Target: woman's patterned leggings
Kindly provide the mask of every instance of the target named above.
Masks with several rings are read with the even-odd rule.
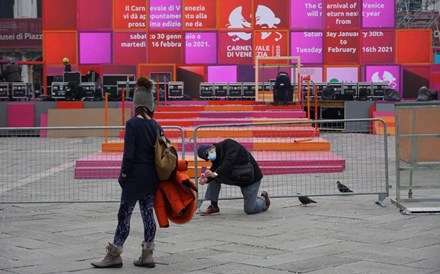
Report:
[[[123,246],[129,234],[130,230],[130,220],[135,206],[137,201],[129,202],[121,200],[121,202],[118,214],[118,223],[115,234],[113,244],[119,246]],[[154,195],[147,195],[139,201],[140,210],[143,221],[144,227],[144,243],[153,243],[154,241],[156,230],[156,225],[155,220],[153,215],[153,211]]]

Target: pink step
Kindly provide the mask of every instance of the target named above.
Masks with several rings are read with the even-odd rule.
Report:
[[[287,174],[322,173],[333,172],[342,172],[345,168],[345,160],[332,152],[302,152],[288,151],[280,153],[275,153],[268,155],[267,152],[260,151],[256,151],[252,153],[257,160],[264,175]],[[75,179],[93,179],[118,178],[119,174],[122,157],[122,153],[104,153],[100,152],[78,160],[76,161],[75,174]],[[192,152],[188,152],[186,159],[191,159]]]
[[[247,117],[262,118],[302,118],[306,117],[305,112],[303,111],[242,111],[232,112],[234,111],[228,112],[216,112],[207,111],[203,112],[200,112],[200,117],[205,118],[243,118]]]
[[[264,175],[272,175],[293,174],[324,173],[328,173],[343,172],[345,168],[342,166],[309,166],[287,167],[280,167],[276,168],[272,167],[267,167],[263,165],[260,167]],[[75,179],[117,179],[119,175],[120,171],[120,167],[102,167],[98,169],[94,168],[75,168]]]

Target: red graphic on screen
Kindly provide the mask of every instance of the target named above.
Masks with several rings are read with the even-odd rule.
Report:
[[[273,32],[269,35],[264,34],[267,32],[259,31],[255,31],[254,48],[254,53],[255,57],[273,57],[288,56],[288,35],[287,31],[278,32]],[[282,61],[270,61],[270,63],[288,63],[290,60],[284,60]]]
[[[386,31],[382,30],[366,30],[361,32],[361,46],[360,50],[362,62],[368,64],[379,64],[381,63],[386,64],[395,63],[395,31],[391,30]]]
[[[231,0],[229,1],[222,1],[220,7],[220,12],[219,29],[245,29],[250,30],[252,27],[252,2],[245,0]]]
[[[246,31],[254,25],[254,29],[265,30],[269,31],[262,31],[257,33],[263,41],[271,36],[275,36],[275,39],[281,39],[282,34],[278,31],[273,31],[273,29],[278,29],[282,26],[288,26],[286,17],[287,17],[285,9],[277,3],[278,5],[273,4],[272,2],[267,2],[276,8],[274,9],[265,5],[256,5],[254,9],[255,13],[253,12],[249,14],[245,11],[245,7],[241,5],[235,6],[228,6],[229,10],[225,8],[222,14],[222,19],[226,19],[225,10],[227,15],[227,22],[222,21],[221,25],[234,30],[227,33],[232,37],[233,41],[239,41],[241,40],[248,41],[252,39],[252,32]],[[283,13],[284,20],[280,19],[276,13]],[[280,3],[286,3],[284,0]],[[236,31],[241,29],[244,31]],[[285,23],[281,24],[283,22],[287,22]]]
[[[289,29],[289,18],[288,20],[289,12],[289,1],[285,0],[279,0],[275,1],[271,0],[256,0],[254,3],[255,16],[254,29],[257,30],[266,29],[268,28]]]

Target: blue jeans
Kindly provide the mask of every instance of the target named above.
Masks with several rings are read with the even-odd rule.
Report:
[[[258,196],[258,193],[261,182],[261,179],[255,183],[245,187],[241,187],[241,191],[244,199],[244,212],[247,214],[255,214],[260,212],[264,209],[266,205],[266,199],[262,196]],[[218,198],[220,193],[221,187],[221,183],[214,179],[209,182],[205,196],[206,199],[211,201],[218,202]]]

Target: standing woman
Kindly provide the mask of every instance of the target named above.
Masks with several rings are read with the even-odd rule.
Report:
[[[93,266],[99,268],[122,267],[123,263],[120,255],[122,252],[124,243],[129,235],[130,229],[130,220],[134,207],[138,201],[142,217],[144,226],[144,240],[142,243],[142,254],[138,260],[134,261],[134,265],[151,268],[155,266],[152,256],[154,247],[154,241],[156,230],[156,225],[153,212],[153,205],[156,189],[159,182],[154,163],[156,133],[157,125],[156,121],[152,119],[155,110],[154,101],[154,97],[152,92],[153,84],[150,80],[144,77],[140,77],[136,83],[137,87],[134,93],[134,100],[135,116],[127,121],[125,127],[124,150],[120,175],[118,181],[122,189],[121,201],[118,216],[118,222],[113,242],[107,246],[107,253],[103,260],[98,262],[92,262]]]

